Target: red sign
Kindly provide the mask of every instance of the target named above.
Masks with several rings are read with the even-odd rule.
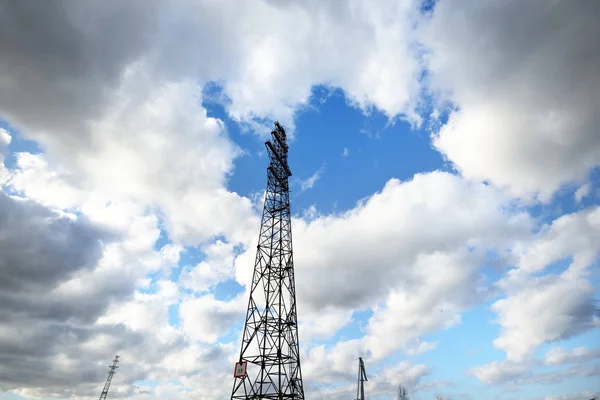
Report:
[[[246,376],[247,364],[247,362],[239,362],[235,364],[234,377],[237,378],[242,378]]]

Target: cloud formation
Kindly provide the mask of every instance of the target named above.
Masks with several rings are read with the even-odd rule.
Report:
[[[239,347],[229,339],[244,310],[245,292],[231,299],[216,298],[216,286],[232,279],[246,286],[253,266],[258,217],[251,200],[230,190],[227,183],[241,150],[231,140],[223,121],[208,116],[201,93],[207,82],[218,82],[227,116],[260,135],[270,119],[280,119],[292,132],[296,113],[309,105],[314,85],[341,88],[350,104],[369,114],[374,108],[393,121],[400,117],[419,127],[423,101],[433,95],[435,111],[454,110],[432,136],[433,145],[455,166],[459,176],[444,172],[418,173],[410,180],[390,179],[385,186],[343,213],[324,215],[314,212],[294,219],[298,296],[306,375],[314,398],[349,398],[352,388],[333,384],[354,379],[356,356],[364,353],[376,364],[389,355],[414,355],[442,345],[422,337],[460,324],[463,311],[492,297],[500,333],[494,343],[508,358],[476,367],[471,372],[483,382],[554,382],[557,375],[526,375],[536,348],[598,328],[598,309],[590,270],[598,255],[600,215],[597,207],[561,217],[532,236],[537,221],[513,197],[547,201],[565,182],[583,184],[573,197],[580,202],[590,190],[588,172],[600,163],[598,52],[598,5],[557,2],[524,5],[519,2],[438,2],[431,13],[421,14],[418,1],[238,1],[228,3],[197,0],[92,2],[58,0],[44,4],[8,3],[0,7],[0,117],[44,150],[38,155],[19,149],[9,170],[4,163],[13,138],[0,127],[0,272],[7,278],[0,283],[0,387],[28,397],[93,397],[105,375],[104,366],[117,352],[126,360],[135,360],[126,374],[117,374],[113,392],[117,397],[215,399],[228,394],[231,366]],[[398,360],[368,384],[373,396],[391,393],[399,379],[414,390],[441,384],[428,380],[429,366]],[[371,311],[361,337],[322,345],[355,320],[357,311]],[[594,351],[554,351],[547,352],[546,362],[553,365],[592,359]],[[176,272],[186,245],[197,247],[203,260]],[[561,377],[598,374],[595,368],[566,371]],[[159,383],[151,390],[134,386],[134,381],[151,379]],[[549,272],[559,262],[570,264],[559,273]],[[320,175],[316,174],[304,184],[311,188]],[[493,274],[503,275],[490,289]]]
[[[594,16],[600,12],[599,5],[593,2],[574,7],[566,2],[521,3],[517,1],[495,2],[481,2],[474,0],[455,4],[451,2],[437,2],[431,19],[423,30],[423,42],[428,49],[427,66],[431,76],[431,87],[442,99],[456,105],[447,122],[434,136],[434,144],[456,167],[464,177],[488,181],[510,191],[513,195],[527,197],[539,195],[545,202],[565,182],[586,180],[588,168],[600,165],[600,136],[596,133],[599,122],[600,84],[595,72],[600,64],[600,30]]]

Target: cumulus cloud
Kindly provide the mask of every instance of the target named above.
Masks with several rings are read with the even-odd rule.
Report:
[[[169,269],[177,261],[179,249],[171,244],[158,251],[152,247],[158,238],[157,219],[153,216],[129,214],[126,228],[110,235],[112,242],[105,240],[106,232],[84,218],[51,210],[30,200],[12,198],[2,193],[2,209],[9,218],[0,218],[0,232],[10,228],[11,234],[0,234],[2,250],[0,271],[12,280],[9,287],[0,287],[0,317],[3,329],[0,335],[0,387],[26,397],[51,397],[68,398],[74,396],[92,397],[98,395],[98,386],[106,377],[106,365],[116,353],[122,357],[122,368],[115,378],[111,392],[117,398],[148,395],[147,390],[133,384],[144,379],[182,379],[197,375],[200,367],[209,363],[216,365],[226,362],[232,347],[224,344],[209,345],[190,342],[179,330],[169,324],[169,308],[180,301],[181,295],[176,284],[166,280],[145,284],[147,274]],[[209,387],[211,378],[203,375],[194,383]],[[220,395],[227,390],[224,383],[217,387]],[[209,393],[195,396],[206,399],[213,398]],[[110,216],[110,210],[103,215]]]
[[[543,343],[565,339],[590,329],[597,325],[600,314],[595,297],[596,290],[588,278],[588,270],[600,253],[598,238],[600,234],[600,208],[596,207],[581,212],[560,217],[549,226],[544,227],[533,242],[514,247],[522,251],[516,268],[512,269],[499,284],[509,295],[505,298],[499,300],[492,305],[492,309],[498,313],[498,321],[503,329],[499,338],[494,341],[495,346],[506,351],[509,361],[521,362],[528,358],[537,347]],[[573,261],[560,275],[550,274],[541,277],[533,275],[543,272],[552,263],[569,258]]]
[[[505,351],[507,356],[507,361],[489,363],[473,369],[473,373],[482,381],[494,383],[517,377],[525,372],[534,362],[534,352],[540,345],[565,340],[597,327],[600,321],[600,309],[595,298],[596,290],[589,278],[590,270],[600,251],[597,238],[600,231],[600,208],[596,207],[561,217],[541,229],[538,235],[525,244],[515,245],[516,264],[497,285],[505,291],[506,296],[494,302],[490,308],[497,313],[497,322],[501,327],[500,336],[494,340],[494,346]],[[562,260],[571,260],[562,273],[540,275],[551,265]],[[550,361],[560,359],[559,349],[548,355]]]
[[[185,287],[193,290],[197,292],[205,292],[209,290],[219,283],[231,279],[235,276],[234,264],[235,252],[235,245],[218,240],[213,243],[203,246],[203,252],[206,258],[196,266],[190,267],[183,272],[179,279],[180,283]]]
[[[325,170],[326,164],[324,163],[314,174],[307,178],[303,180],[299,180],[301,191],[304,191],[312,188],[321,177],[323,174]]]
[[[528,197],[538,195],[546,201],[563,182],[585,180],[589,168],[600,164],[600,137],[597,133],[600,113],[600,83],[595,72],[600,64],[599,44],[600,30],[594,16],[600,11],[594,2],[575,7],[565,2],[548,2],[524,5],[520,1],[482,2],[474,0],[457,5],[452,2],[437,2],[431,19],[423,30],[422,40],[428,49],[427,67],[431,77],[431,88],[445,100],[457,106],[449,120],[434,136],[434,144],[465,177],[491,182],[510,191],[514,195]]]
[[[165,354],[185,348],[189,344],[167,324],[168,307],[177,295],[175,283],[165,281],[156,284],[156,293],[152,295],[135,292],[136,287],[148,286],[146,277],[148,273],[166,274],[178,261],[181,248],[176,245],[167,245],[160,249],[153,248],[160,234],[157,217],[146,212],[145,208],[130,202],[105,202],[98,198],[90,198],[50,169],[43,157],[21,152],[18,158],[32,160],[32,163],[20,163],[12,176],[26,176],[18,190],[39,198],[41,204],[29,198],[11,197],[2,192],[0,198],[2,203],[0,245],[3,249],[0,267],[9,285],[0,289],[0,316],[2,320],[0,386],[27,397],[44,397],[97,396],[98,384],[106,377],[105,365],[118,352],[129,365],[127,375],[116,375],[113,395],[121,398],[143,393],[132,383],[153,375]],[[76,214],[57,211],[49,206],[64,206],[72,200],[78,207]],[[158,376],[174,376],[172,370],[165,366]],[[53,196],[43,196],[46,189]],[[205,345],[199,352],[209,352]],[[33,169],[40,173],[27,175]],[[17,184],[19,177],[8,184]]]
[[[10,173],[4,164],[4,156],[6,149],[10,143],[12,139],[11,135],[4,129],[0,128],[0,187],[5,184],[5,182],[10,178]]]
[[[200,297],[196,297],[183,300],[179,307],[179,315],[181,322],[183,331],[193,339],[208,343],[213,343],[224,334],[231,329],[232,326],[243,319],[247,302],[246,296],[241,295],[230,301],[223,301],[215,299],[211,293]]]
[[[362,1],[337,2],[279,2],[265,1],[252,4],[242,3],[236,13],[245,16],[238,28],[243,48],[240,58],[224,87],[232,102],[230,110],[233,116],[242,120],[254,115],[277,115],[289,122],[294,110],[290,105],[305,104],[310,96],[310,88],[315,84],[325,84],[343,89],[349,99],[365,110],[374,106],[393,117],[400,113],[406,114],[410,120],[418,122],[413,95],[418,91],[418,63],[411,55],[412,38],[410,26],[416,11],[416,1],[383,1],[373,8],[370,2]],[[231,13],[231,7],[227,13],[217,12],[219,16]],[[292,21],[295,29],[288,29]]]
[[[159,81],[185,78],[222,82],[228,101],[227,107],[232,117],[241,121],[276,117],[291,126],[297,105],[307,104],[313,84],[324,84],[341,87],[355,104],[365,109],[375,106],[393,117],[401,113],[416,122],[414,94],[418,93],[418,63],[410,54],[414,40],[411,27],[417,11],[416,1],[386,1],[373,8],[365,0],[343,3],[258,1],[251,3],[240,1],[233,6],[215,2],[179,0],[168,4],[157,1],[114,2],[104,10],[89,0],[74,4],[62,0],[46,6],[4,5],[0,11],[2,23],[0,50],[3,54],[0,104],[4,115],[26,130],[27,134],[51,146],[54,140],[48,135],[60,135],[63,141],[75,145],[90,144],[86,135],[87,121],[103,113],[127,68],[141,60]],[[296,29],[287,29],[292,21]]]
[[[122,239],[107,234],[84,218],[52,210],[30,200],[10,197],[0,192],[2,215],[0,224],[2,255],[0,266],[6,284],[0,287],[0,318],[3,328],[0,338],[0,352],[2,360],[0,371],[0,385],[7,390],[23,388],[25,394],[34,396],[47,395],[67,397],[74,393],[91,393],[101,374],[95,364],[99,356],[107,357],[106,352],[124,348],[140,340],[136,335],[125,331],[122,326],[95,325],[94,323],[116,299],[126,299],[135,283],[136,275],[142,277],[156,264],[151,260],[152,255],[129,249]],[[100,340],[99,347],[85,345]],[[102,341],[102,337],[108,338],[110,342]],[[125,392],[131,394],[132,387]]]
[[[575,365],[568,368],[542,372],[534,371],[527,365],[520,363],[513,363],[509,361],[491,362],[490,363],[470,369],[467,374],[476,376],[481,381],[490,385],[500,384],[506,390],[510,390],[514,391],[519,386],[535,384],[557,384],[574,377],[591,377],[600,375],[600,368],[596,365]]]
[[[546,396],[541,400],[578,400],[583,398],[586,399],[591,399],[595,398],[598,394],[598,392],[590,391],[585,391],[581,392],[571,393]]]
[[[0,129],[0,148],[4,149],[6,147],[11,143],[12,138],[11,136],[5,129],[1,128]]]
[[[96,146],[61,152],[60,166],[54,167],[47,161],[50,156],[22,153],[18,155],[17,168],[9,184],[29,197],[48,205],[61,208],[86,207],[91,203],[106,202],[131,202],[152,208],[159,207],[171,236],[184,243],[197,243],[219,234],[225,234],[234,241],[245,242],[249,236],[249,230],[255,227],[251,201],[225,189],[225,178],[233,169],[232,163],[237,151],[227,137],[220,121],[207,117],[206,110],[197,103],[201,89],[191,82],[173,84],[136,91],[140,81],[147,86],[149,77],[140,72],[133,73],[123,80],[122,92],[114,98],[114,102],[103,116],[92,123],[89,134]]]
[[[448,328],[461,322],[461,311],[483,300],[484,280],[478,271],[483,262],[482,258],[472,257],[466,251],[453,254],[437,253],[419,256],[413,266],[416,282],[393,291],[385,301],[384,306],[376,310],[367,327],[367,346],[374,358],[383,358],[402,347],[409,353],[417,354],[435,348],[435,343],[421,342],[419,338],[425,333]]]
[[[516,379],[522,376],[522,375],[527,369],[524,365],[506,362],[507,361],[495,361],[484,365],[476,367],[469,371],[469,373],[477,377],[481,381],[485,383],[500,383]]]
[[[416,273],[419,256],[432,255],[437,252],[452,252],[469,246],[507,246],[516,237],[529,234],[530,222],[528,215],[511,209],[510,200],[488,186],[468,182],[447,173],[435,172],[428,174],[419,174],[409,181],[390,180],[381,191],[362,201],[354,208],[340,215],[333,214],[319,217],[307,222],[299,219],[293,221],[295,246],[305,249],[296,255],[298,287],[303,295],[301,300],[316,308],[327,304],[359,309],[375,305],[386,294],[403,282],[408,285],[420,284],[425,278]],[[334,293],[328,289],[333,286],[337,288]],[[373,273],[373,268],[377,268],[378,273]]]
[[[487,249],[509,249],[517,238],[528,237],[532,223],[529,216],[513,208],[510,199],[500,192],[486,185],[469,182],[451,174],[436,172],[428,174],[419,174],[409,181],[390,180],[381,191],[362,201],[352,209],[342,214],[320,215],[309,220],[293,219],[295,249],[303,249],[295,255],[298,309],[304,316],[300,327],[306,330],[307,338],[329,337],[351,321],[352,311],[373,309],[374,313],[366,327],[367,340],[363,342],[363,351],[369,351],[374,358],[381,358],[400,349],[413,354],[434,348],[436,344],[420,341],[422,335],[460,323],[460,312],[484,299],[486,284],[480,269],[485,263],[483,252]],[[252,248],[235,258],[236,278],[240,284],[247,285],[251,277],[254,252]],[[396,340],[383,340],[391,336]]]
[[[362,349],[363,345],[361,340],[350,340],[348,341],[341,341],[330,347],[320,345],[312,348],[303,359],[303,376],[308,383],[307,388],[312,397],[323,399],[341,399],[350,397],[356,390],[355,378],[358,365],[358,357],[362,355]],[[397,386],[401,383],[411,391],[415,391],[424,385],[423,381],[430,372],[424,364],[414,364],[408,361],[401,361],[386,367],[381,373],[374,373],[369,371],[370,359],[363,357],[365,361],[368,379],[365,390],[370,396],[387,395],[395,392]],[[332,389],[329,385],[338,382],[354,382],[347,385],[334,385]]]
[[[24,137],[41,144],[43,154],[15,153],[16,167],[9,171],[0,163],[0,184],[25,199],[1,195],[0,228],[18,226],[15,235],[0,235],[1,268],[9,272],[10,285],[0,288],[0,316],[4,330],[0,335],[0,386],[25,396],[94,396],[106,373],[104,366],[117,351],[126,360],[135,360],[127,374],[117,374],[113,393],[120,397],[222,398],[230,388],[230,367],[238,346],[218,341],[241,320],[247,295],[221,301],[208,291],[233,276],[241,285],[249,282],[255,254],[249,249],[238,256],[236,246],[251,249],[259,222],[251,200],[227,190],[227,181],[240,150],[230,141],[224,124],[202,108],[202,87],[209,81],[219,82],[228,116],[255,129],[274,117],[293,128],[294,114],[308,103],[315,84],[342,88],[349,102],[368,113],[373,106],[394,120],[399,115],[417,126],[421,71],[419,41],[428,46],[427,65],[433,90],[458,107],[433,141],[465,177],[488,181],[514,195],[550,194],[565,180],[584,180],[589,167],[599,164],[597,81],[594,74],[597,61],[594,9],[467,2],[459,9],[440,1],[418,39],[413,29],[419,16],[416,1],[281,2],[137,1],[111,0],[108,8],[87,0],[72,2],[58,0],[44,5],[4,4],[0,9],[0,114]],[[302,338],[327,339],[351,321],[355,310],[373,309],[364,339],[308,349],[304,373],[328,383],[355,375],[356,356],[366,352],[373,362],[399,349],[414,354],[435,347],[420,336],[459,323],[461,311],[483,299],[487,283],[480,271],[486,250],[503,251],[517,243],[517,266],[499,286],[509,296],[494,304],[503,330],[496,344],[514,360],[524,359],[538,344],[578,334],[597,322],[586,268],[597,253],[597,215],[590,212],[573,223],[562,219],[533,242],[527,242],[532,219],[499,189],[438,171],[403,182],[391,179],[382,190],[343,213],[294,220],[298,290]],[[402,361],[371,380],[373,395],[390,392],[398,381],[419,389],[427,367]],[[562,316],[543,316],[544,332],[519,323],[541,312],[535,302],[513,314],[522,299],[551,303],[574,288],[580,292],[561,305]],[[166,282],[186,243],[199,247],[206,260],[184,271],[178,283]],[[552,260],[573,255],[573,264],[566,273],[535,286],[529,275],[543,271]],[[507,361],[499,373],[483,365],[476,375],[486,382],[517,375],[520,365]],[[352,387],[328,388],[311,387],[314,398],[348,398]],[[152,392],[132,385],[139,378],[159,382]],[[0,158],[12,137],[0,129]],[[162,229],[175,243],[158,248]],[[168,323],[174,310],[180,317],[180,327]],[[565,29],[549,28],[559,15]],[[27,259],[14,251],[27,248]],[[381,340],[394,333],[397,341]]]
[[[90,313],[98,312],[92,308],[82,309],[56,294],[60,285],[80,273],[93,268],[102,256],[102,232],[83,219],[53,211],[28,200],[11,197],[0,191],[0,253],[0,272],[3,277],[0,287],[0,318],[3,328],[0,338],[0,353],[2,360],[0,370],[0,384],[4,387],[14,387],[43,372],[44,363],[39,360],[53,358],[53,343],[61,336],[68,340],[69,329],[63,327],[62,320],[73,319],[81,322],[88,319]],[[48,383],[57,384],[53,379],[58,377],[48,376],[38,384]],[[85,329],[78,329],[70,334],[84,337],[87,333]]]
[[[93,1],[70,2],[61,0],[36,6],[20,3],[4,4],[0,9],[0,51],[4,56],[0,62],[0,107],[3,116],[15,124],[24,127],[27,135],[41,139],[46,145],[45,135],[60,135],[60,140],[71,143],[85,141],[86,135],[73,135],[74,131],[85,128],[87,120],[101,111],[106,105],[106,97],[119,82],[125,65],[136,60],[148,45],[156,25],[154,10],[161,2],[134,1],[130,2],[112,1],[110,7],[98,7]]]
[[[595,288],[585,279],[564,279],[559,277],[540,280],[538,284],[504,299],[499,300],[493,304],[492,310],[498,313],[498,321],[502,328],[501,334],[494,342],[495,346],[506,351],[508,360],[519,362],[526,361],[531,355],[533,350],[543,343],[567,339],[595,327],[600,314],[594,298]]]
[[[55,289],[57,284],[73,276],[76,272],[93,268],[102,255],[102,240],[111,238],[82,218],[50,210],[29,200],[9,196],[0,191],[0,251],[2,255],[0,262],[0,269],[4,278],[0,285],[0,289],[4,298],[3,305],[19,302],[10,295],[41,290],[48,291]],[[19,309],[15,303],[13,307]],[[7,312],[11,307],[6,307]]]
[[[179,295],[177,285],[173,282],[164,280],[156,283],[156,292],[151,294],[136,292],[131,300],[126,302],[122,302],[115,304],[101,317],[96,321],[100,324],[123,324],[133,331],[152,331],[165,324],[168,319],[168,311],[167,307],[177,303]]]
[[[591,188],[591,186],[589,182],[588,182],[579,187],[575,192],[574,197],[576,202],[579,203],[586,197],[590,194]]]
[[[554,347],[546,352],[545,359],[546,364],[550,365],[554,365],[570,363],[581,363],[595,359],[600,357],[600,348],[590,349],[583,347],[578,347],[570,351],[560,347]]]

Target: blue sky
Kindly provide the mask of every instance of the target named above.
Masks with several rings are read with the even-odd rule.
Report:
[[[88,2],[62,4],[53,9],[10,6],[0,10],[0,37],[0,119],[0,274],[10,278],[0,291],[0,398],[9,400],[93,398],[100,392],[109,362],[118,352],[122,361],[109,397],[128,399],[229,399],[255,253],[268,163],[264,145],[274,121],[280,120],[290,135],[291,198],[302,367],[307,399],[340,400],[354,396],[359,355],[366,360],[368,399],[392,399],[397,385],[407,386],[411,399],[574,400],[600,394],[600,294],[600,150],[596,127],[600,122],[598,30],[593,6],[540,3],[428,2],[409,0],[279,3],[263,0],[226,5],[203,0],[164,2],[151,0],[99,8]]]
[[[365,115],[348,104],[342,93],[316,86],[309,106],[295,119],[297,132],[291,146],[290,161],[296,179],[306,179],[321,169],[323,173],[312,188],[302,191],[297,184],[293,187],[293,213],[300,214],[314,204],[321,213],[342,213],[351,208],[360,200],[379,190],[391,177],[409,181],[416,174],[439,170],[456,173],[444,160],[441,154],[432,148],[429,129],[412,130],[408,123],[400,120],[389,122],[385,116],[375,110],[371,115]],[[412,357],[402,353],[391,355],[384,364],[392,364],[404,359],[432,366],[431,379],[452,383],[444,392],[451,397],[467,393],[476,398],[492,398],[503,393],[503,389],[487,387],[464,373],[472,367],[502,358],[502,351],[494,348],[491,342],[498,336],[500,329],[494,322],[494,315],[489,310],[492,300],[469,310],[462,315],[462,323],[456,327],[426,335],[424,339],[441,343],[436,350]],[[226,112],[218,105],[205,103],[210,115],[225,120],[231,137],[247,152],[236,163],[235,172],[229,181],[229,189],[247,196],[260,191],[266,177],[261,173],[266,160],[259,156],[263,142],[241,131],[234,121],[228,120]],[[564,187],[548,204],[533,203],[528,209],[539,225],[550,224],[557,215],[553,210],[560,209],[560,215],[598,204],[598,198],[590,197],[579,203],[574,201],[575,187]],[[578,378],[555,384],[532,384],[519,387],[521,397],[571,393],[584,386],[599,391],[595,376]],[[339,331],[335,336],[321,343],[333,346],[340,338],[351,339],[363,337],[362,330],[373,312],[355,312],[352,322]],[[546,345],[537,353],[541,359],[547,350],[556,345],[570,349],[582,346],[592,348],[596,346],[600,337],[597,330],[572,339]],[[559,263],[550,270],[555,273],[563,272],[571,261]],[[593,187],[598,187],[598,173],[593,169],[590,180]],[[533,367],[532,373],[556,369]],[[384,366],[376,365],[372,371],[379,374]],[[489,274],[490,283],[499,278],[496,274]],[[595,270],[592,279],[598,286],[598,274]],[[328,133],[336,130],[335,136]]]

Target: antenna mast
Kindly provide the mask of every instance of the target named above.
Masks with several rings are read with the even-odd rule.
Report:
[[[115,373],[117,368],[118,368],[117,364],[119,360],[119,356],[117,355],[116,355],[112,366],[109,367],[109,372],[108,377],[105,384],[102,392],[100,396],[100,400],[105,400],[107,396],[108,392],[113,376]]]
[[[284,399],[305,400],[304,394],[299,351],[295,287],[292,247],[291,219],[288,178],[292,175],[287,161],[288,149],[285,130],[277,121],[271,139],[265,143],[271,163],[267,169],[268,180],[261,225],[239,360],[235,367],[231,399]]]
[[[364,363],[361,357],[359,357],[358,381],[357,392],[357,400],[365,400],[364,387],[364,382],[368,380],[366,374]]]

